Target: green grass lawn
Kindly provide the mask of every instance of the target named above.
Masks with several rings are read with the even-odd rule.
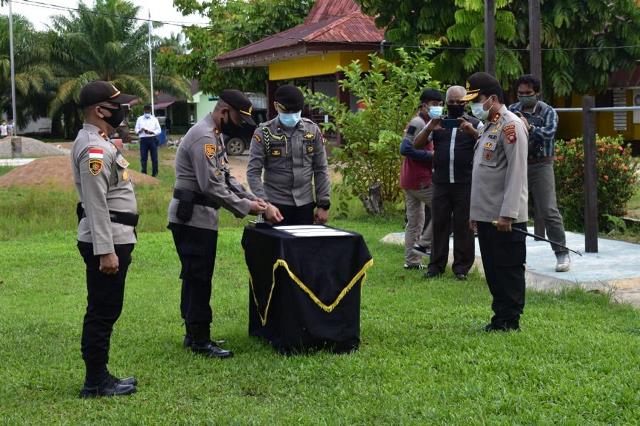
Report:
[[[379,244],[380,237],[398,228],[397,220],[339,221],[337,226],[362,232],[376,261],[362,290],[361,349],[352,355],[315,354],[290,357],[280,356],[260,340],[248,336],[248,277],[240,244],[242,227],[231,224],[221,229],[213,300],[215,337],[226,338],[237,356],[229,360],[207,360],[182,350],[182,328],[178,307],[179,296],[178,263],[169,232],[141,232],[128,279],[124,310],[113,335],[110,368],[117,375],[135,374],[141,380],[136,396],[86,401],[76,398],[84,372],[78,343],[86,297],[82,262],[74,246],[74,231],[54,231],[1,242],[0,264],[0,424],[41,424],[58,423],[81,424],[450,424],[552,424],[635,423],[640,415],[640,313],[628,307],[609,304],[605,296],[573,291],[557,296],[529,292],[521,333],[487,334],[479,330],[490,318],[490,298],[483,279],[475,273],[466,284],[447,279],[426,282],[419,272],[402,270],[402,248]]]

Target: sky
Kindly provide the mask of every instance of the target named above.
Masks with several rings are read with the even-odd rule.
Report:
[[[79,2],[76,0],[13,0],[13,13],[26,16],[38,30],[45,30],[49,22],[51,16],[63,14],[67,14],[69,11],[55,9],[56,6],[62,6],[68,8],[76,8]],[[150,8],[152,20],[167,21],[194,24],[205,24],[207,19],[198,15],[183,16],[173,5],[173,0],[129,0],[141,8],[137,17],[146,19]],[[162,27],[154,29],[154,34],[161,37],[166,37],[173,33],[177,33],[181,31],[181,27],[172,25],[163,25]],[[8,6],[5,4],[0,10],[2,14],[8,14]],[[84,3],[90,5],[94,5],[94,0],[85,0]]]

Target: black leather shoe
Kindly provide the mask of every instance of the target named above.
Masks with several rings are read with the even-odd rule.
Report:
[[[443,273],[442,272],[434,271],[427,271],[424,275],[424,277],[428,279],[432,279],[437,278],[443,275]]]
[[[123,384],[120,380],[113,376],[109,375],[100,385],[93,387],[84,386],[81,390],[79,396],[81,398],[105,397],[131,395],[137,391],[136,387],[132,384]]]
[[[516,331],[520,331],[519,323],[514,322],[504,322],[500,323],[489,323],[482,329],[486,332],[501,332]]]
[[[192,337],[189,335],[185,335],[183,342],[183,347],[186,348],[191,348],[193,341]],[[218,340],[212,340],[212,341],[215,345],[220,346],[224,345],[226,342],[226,340],[222,339]]]
[[[204,344],[200,344],[193,342],[191,346],[191,350],[195,353],[208,357],[217,358],[229,358],[233,356],[233,352],[229,350],[222,349],[213,342],[210,341]]]
[[[116,378],[121,385],[128,385],[137,386],[138,382],[136,378],[134,377],[126,377],[128,378],[119,379],[121,378]]]
[[[455,279],[459,281],[466,281],[467,279],[467,274],[461,273],[456,273],[455,275]]]

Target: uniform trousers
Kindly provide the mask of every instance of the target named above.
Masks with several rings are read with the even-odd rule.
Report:
[[[525,286],[526,236],[518,232],[499,232],[495,226],[488,222],[477,222],[478,237],[486,280],[490,291],[493,297],[492,308],[494,315],[491,322],[496,326],[511,325],[517,325],[525,304]],[[526,230],[526,222],[512,224],[512,228],[518,228]]]
[[[140,137],[140,150],[141,168],[141,172],[145,174],[147,173],[147,163],[148,153],[151,157],[152,167],[152,176],[156,176],[158,173],[158,149],[159,139],[156,137]]]
[[[105,274],[99,271],[100,257],[93,254],[93,244],[85,242],[78,242],[78,249],[84,260],[86,267],[87,307],[84,319],[81,341],[81,349],[86,368],[86,385],[91,386],[96,386],[108,375],[107,367],[109,356],[110,339],[112,332],[113,326],[121,314],[123,303],[125,282],[128,269],[131,262],[131,254],[134,248],[134,244],[115,245],[114,249],[120,263],[117,274]]]
[[[208,330],[212,320],[212,311],[210,305],[212,290],[212,280],[216,256],[218,232],[213,230],[198,228],[180,224],[170,223],[169,228],[172,232],[175,245],[182,266],[180,276],[182,283],[180,308],[182,317],[187,327],[194,326],[203,331],[204,336],[194,336],[198,341],[209,339]]]
[[[431,259],[429,265],[429,271],[438,274],[444,272],[447,264],[449,251],[449,239],[452,217],[453,219],[453,242],[454,248],[452,269],[455,274],[467,274],[472,266],[475,259],[475,248],[473,231],[469,227],[469,219],[471,183],[443,183],[434,185],[432,205],[433,238]]]
[[[566,246],[566,240],[563,219],[557,206],[555,183],[555,179],[553,167],[553,161],[537,163],[528,165],[527,170],[529,195],[533,199],[534,207],[534,217],[536,221],[543,221],[546,234],[550,240]],[[567,253],[567,250],[557,245],[551,245],[555,253]],[[544,232],[538,234],[543,236]]]
[[[405,231],[405,264],[420,264],[422,256],[413,252],[412,247],[416,244],[421,246],[430,248],[432,243],[433,225],[433,221],[430,221],[428,226],[424,229],[425,217],[425,205],[432,209],[432,198],[433,184],[426,188],[418,190],[404,189],[407,220]]]
[[[311,203],[303,206],[291,206],[273,203],[272,203],[281,213],[284,219],[276,225],[282,226],[289,225],[310,225],[314,223],[314,217],[315,203]]]

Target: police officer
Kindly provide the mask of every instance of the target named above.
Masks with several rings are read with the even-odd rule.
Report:
[[[285,85],[276,89],[274,105],[278,113],[277,117],[260,125],[253,135],[250,150],[250,156],[247,172],[247,179],[252,192],[270,203],[265,215],[267,220],[285,225],[324,223],[328,220],[330,205],[330,183],[327,160],[323,137],[318,126],[309,119],[301,117],[304,100],[302,92],[294,85]],[[264,181],[262,175],[264,169]]]
[[[492,76],[482,71],[469,76],[467,84],[467,95],[461,99],[471,102],[472,115],[484,122],[475,150],[473,162],[470,210],[470,226],[477,229],[478,237],[486,279],[493,298],[492,307],[494,315],[490,323],[485,327],[485,331],[498,331],[519,330],[519,320],[525,304],[525,269],[526,251],[525,236],[518,232],[513,232],[512,227],[526,230],[527,216],[527,133],[523,122],[504,105],[503,94],[499,82]]]
[[[128,169],[129,164],[120,151],[107,137],[120,123],[125,116],[121,104],[130,102],[135,97],[120,93],[113,85],[105,81],[93,81],[83,87],[79,97],[79,104],[83,111],[84,125],[79,132],[72,148],[71,155],[74,180],[80,199],[77,208],[78,220],[78,249],[86,264],[87,306],[82,332],[81,349],[86,368],[85,382],[79,397],[113,396],[133,394],[136,390],[136,378],[119,379],[110,374],[107,367],[112,329],[122,310],[126,277],[136,239],[135,228],[138,218],[136,201]]]
[[[186,326],[185,346],[194,352],[208,357],[227,358],[233,355],[231,351],[220,348],[216,342],[211,341],[210,328],[212,317],[210,302],[212,287],[212,279],[216,255],[218,231],[218,208],[224,207],[238,217],[265,212],[266,203],[247,192],[230,174],[223,138],[232,138],[240,132],[243,126],[256,126],[251,116],[252,105],[248,98],[239,90],[223,90],[213,112],[194,125],[183,138],[177,151],[175,161],[176,179],[173,197],[168,208],[169,228],[172,232],[176,248],[182,267],[180,276],[182,280],[181,314]]]

